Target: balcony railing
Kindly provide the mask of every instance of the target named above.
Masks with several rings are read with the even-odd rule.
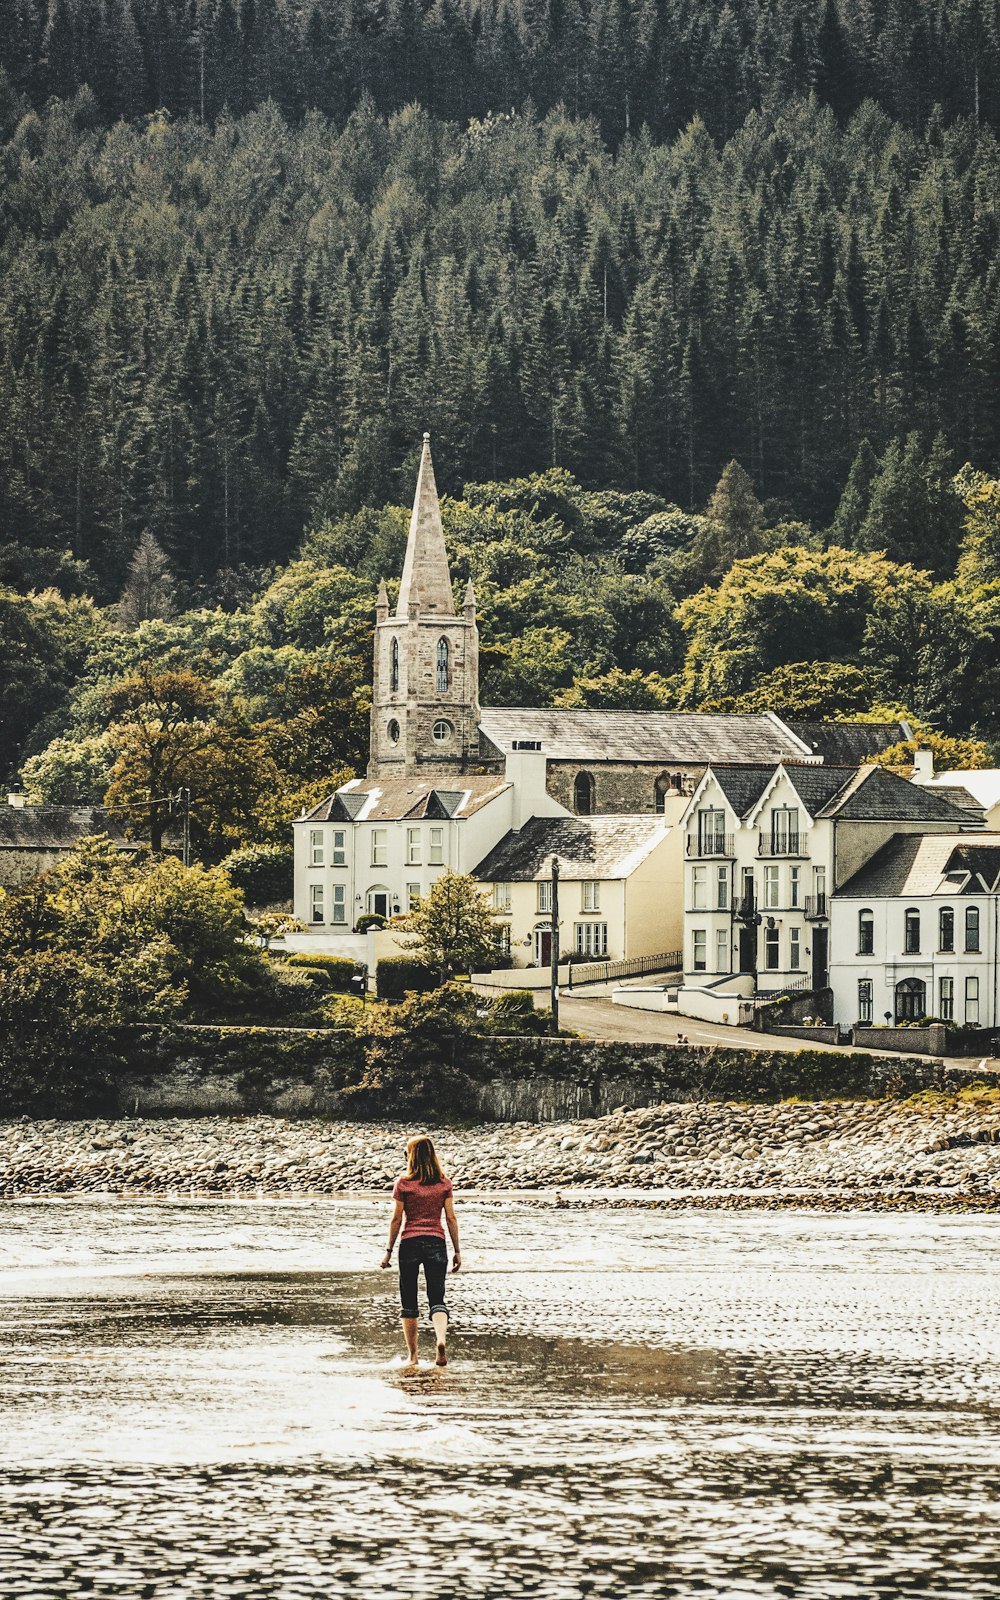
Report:
[[[761,831],[758,835],[758,856],[763,857],[779,858],[800,857],[806,854],[801,836],[797,833],[776,837]]]
[[[828,898],[825,893],[806,897],[804,904],[804,913],[806,920],[814,921],[825,920],[829,917]]]
[[[737,920],[748,922],[752,921],[757,915],[758,905],[756,896],[751,894],[732,897],[731,914]]]
[[[703,858],[710,857],[734,857],[734,834],[714,834],[703,837],[687,835],[686,852],[689,857]]]

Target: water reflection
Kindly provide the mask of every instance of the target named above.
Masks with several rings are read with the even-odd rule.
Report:
[[[996,1218],[732,1215],[467,1207],[463,1222],[470,1271],[448,1285],[456,1316],[453,1365],[408,1376],[401,1370],[394,1284],[368,1267],[381,1236],[382,1207],[347,1200],[257,1207],[45,1204],[0,1207],[6,1267],[0,1376],[0,1588],[12,1596],[238,1596],[256,1600],[348,1595],[604,1597],[922,1596],[969,1600],[1000,1594],[997,1475],[1000,1458],[1000,1223]]]

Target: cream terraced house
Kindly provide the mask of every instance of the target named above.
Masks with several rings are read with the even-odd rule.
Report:
[[[830,979],[834,997],[834,1020],[842,1025],[911,1022],[927,1016],[972,1027],[994,1028],[1000,1025],[998,1001],[998,923],[1000,919],[1000,836],[947,833],[895,836],[837,891],[831,906],[832,957]]]
[[[824,989],[829,982],[830,910],[832,893],[895,833],[975,827],[978,820],[940,797],[880,767],[781,766],[709,769],[687,807],[681,825],[684,842],[684,981],[679,1001],[681,1011],[693,1005],[695,1015],[722,1013],[715,1000],[796,987]],[[736,1007],[727,1004],[726,1019],[736,1021]],[[715,991],[711,1002],[702,999],[706,991]]]
[[[552,924],[552,863],[557,860],[560,952],[596,960],[619,961],[681,949],[681,858],[677,845],[677,832],[663,816],[566,817],[533,818],[501,840],[474,872],[486,888],[501,931],[501,942],[516,966],[547,966],[551,958]]]

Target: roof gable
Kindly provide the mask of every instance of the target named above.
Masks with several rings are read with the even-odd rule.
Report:
[[[480,862],[472,875],[484,882],[531,882],[550,876],[553,855],[559,860],[560,876],[567,881],[622,879],[627,877],[672,831],[657,815],[622,816],[564,817],[530,818],[519,831],[511,830]]]

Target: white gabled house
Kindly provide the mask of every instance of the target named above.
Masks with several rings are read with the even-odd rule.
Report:
[[[994,1028],[1000,1023],[998,1000],[998,920],[1000,916],[1000,835],[953,833],[896,835],[838,890],[831,905],[832,960],[831,971],[835,1020],[842,1025],[912,1022],[927,1016],[972,1027]]]
[[[690,801],[681,823],[684,839],[684,980],[678,1003],[682,1012],[735,1022],[737,998],[791,988],[824,989],[829,983],[831,894],[897,831],[956,830],[976,823],[949,802],[876,765],[854,768],[784,764],[773,767],[709,768]]]

